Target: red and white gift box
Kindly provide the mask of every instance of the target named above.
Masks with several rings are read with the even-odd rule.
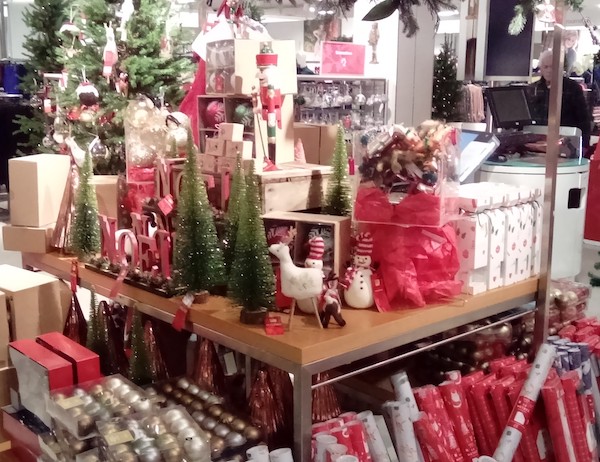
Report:
[[[497,209],[486,212],[490,222],[489,259],[487,275],[488,275],[487,285],[489,290],[504,286],[504,272],[506,236],[506,214],[501,210]]]
[[[520,214],[517,208],[513,207],[503,209],[506,218],[505,227],[505,261],[503,270],[504,284],[509,285],[518,282],[517,271],[518,273],[518,260],[520,255],[519,240],[520,234],[519,230],[520,222]]]
[[[452,223],[457,233],[457,248],[460,264],[460,270],[457,278],[463,282],[463,292],[471,294],[476,294],[484,292],[488,289],[487,284],[487,278],[489,257],[490,221],[485,212],[473,215],[464,217]]]
[[[517,280],[520,281],[527,279],[531,276],[531,264],[533,249],[533,220],[534,208],[531,203],[524,203],[515,207],[519,213],[518,244],[519,255],[517,265]]]
[[[532,219],[533,235],[532,240],[533,240],[531,264],[531,275],[536,276],[540,274],[541,264],[542,231],[543,225],[543,208],[541,204],[537,202],[532,202],[533,210]]]

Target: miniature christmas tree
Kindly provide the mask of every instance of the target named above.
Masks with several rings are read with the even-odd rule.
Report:
[[[153,369],[150,355],[145,340],[145,334],[140,312],[136,310],[133,315],[131,335],[131,353],[128,376],[131,381],[137,385],[146,385],[156,380]]]
[[[59,31],[66,19],[65,13],[68,2],[64,0],[35,0],[25,10],[23,14],[23,22],[30,32],[25,38],[23,44],[27,61],[25,65],[27,72],[20,86],[25,93],[35,95],[39,92],[43,73],[60,73],[62,69],[58,54],[62,41]],[[25,153],[48,152],[42,143],[47,133],[47,119],[42,106],[43,101],[37,97],[32,98],[33,112],[32,117],[20,115],[15,118],[21,132],[28,136],[28,142],[21,147]]]
[[[87,323],[83,314],[77,295],[76,290],[72,290],[72,293],[70,305],[67,315],[63,331],[63,335],[80,344],[85,346],[87,343]]]
[[[183,54],[181,33],[166,22],[173,11],[169,0],[125,0],[121,2],[98,0],[80,0],[73,11],[73,24],[81,30],[81,35],[75,38],[65,36],[60,61],[68,76],[66,92],[60,94],[60,106],[68,116],[70,129],[75,140],[82,147],[88,146],[95,137],[99,136],[108,149],[109,155],[95,160],[96,173],[116,173],[125,169],[121,145],[123,138],[123,115],[129,101],[143,94],[157,101],[164,93],[164,101],[173,107],[179,104],[184,95],[182,80],[193,68],[193,61]],[[87,90],[81,98],[81,84],[86,84]],[[98,96],[90,98],[96,89]]]
[[[174,272],[177,283],[190,291],[198,292],[212,289],[225,281],[222,251],[218,244],[216,230],[204,183],[200,177],[198,171],[195,151],[191,132],[188,132],[188,140],[187,155],[183,173],[181,192],[178,203],[177,237],[174,252]]]
[[[268,252],[266,237],[260,211],[258,190],[255,175],[252,173],[246,176],[246,194],[239,213],[239,220],[235,251],[235,257],[232,267],[230,281],[231,297],[243,307],[242,320],[246,319],[245,314],[261,312],[272,307],[274,303],[275,281],[271,263]],[[254,171],[251,165],[250,172]]]
[[[338,128],[336,142],[332,159],[332,165],[333,171],[328,181],[328,187],[323,209],[323,213],[331,215],[342,216],[349,216],[351,213],[351,205],[350,188],[348,174],[348,159],[344,134],[344,130],[341,125]]]
[[[86,259],[95,255],[100,249],[100,230],[98,218],[97,200],[94,186],[90,183],[93,177],[91,156],[86,149],[84,161],[79,173],[79,177],[80,181],[75,200],[75,207],[71,240],[73,252],[81,259]]]
[[[225,268],[228,275],[231,271],[231,267],[235,256],[235,248],[238,229],[240,210],[241,206],[245,200],[246,186],[246,182],[242,164],[241,153],[239,153],[237,158],[236,167],[232,176],[231,189],[226,217],[226,233],[224,255]]]
[[[450,40],[446,39],[439,54],[436,57],[434,67],[434,78],[432,104],[432,118],[445,121],[451,121],[456,118],[457,107],[460,97],[461,84],[457,79],[457,60],[452,47]]]
[[[99,355],[101,372],[105,375],[110,375],[119,372],[111,360],[110,351],[108,341],[108,334],[103,311],[103,306],[106,302],[97,303],[95,292],[92,290],[91,294],[90,315],[88,324],[87,341],[86,347],[92,351]]]

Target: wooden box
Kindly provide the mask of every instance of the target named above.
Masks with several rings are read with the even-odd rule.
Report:
[[[327,182],[332,171],[331,167],[311,164],[298,164],[291,162],[279,166],[281,170],[258,173],[258,177],[261,195],[263,213],[278,211],[294,211],[320,208],[327,186]]]
[[[101,214],[111,218],[118,218],[119,214],[119,208],[118,175],[97,175],[92,178],[91,182],[95,187],[99,215]]]
[[[8,251],[14,251],[30,253],[47,253],[50,249],[50,242],[55,225],[53,224],[41,228],[7,225],[2,227],[3,241],[4,249]]]
[[[320,164],[320,143],[321,131],[320,126],[316,125],[297,122],[294,125],[294,138],[296,143],[298,139],[302,140],[306,161],[307,163]]]
[[[69,156],[57,154],[40,154],[9,159],[10,197],[11,224],[18,226],[43,227],[57,221],[58,214],[70,169],[71,161]]]
[[[350,258],[351,222],[350,217],[344,217],[298,212],[273,212],[262,215],[268,238],[269,245],[274,243],[286,233],[286,229],[295,229],[295,239],[290,247],[293,260],[297,266],[304,266],[304,262],[308,255],[309,248],[307,244],[310,238],[318,236],[323,238],[325,245],[325,251],[323,256],[324,274],[332,270],[340,277],[344,274]]]

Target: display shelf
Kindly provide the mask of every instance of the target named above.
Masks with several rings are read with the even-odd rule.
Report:
[[[310,460],[311,418],[313,375],[458,327],[508,310],[535,300],[539,279],[533,278],[513,285],[474,296],[462,296],[449,303],[422,308],[383,313],[367,310],[343,310],[347,325],[343,328],[318,329],[313,316],[298,316],[292,331],[279,336],[267,336],[263,328],[243,325],[239,323],[239,309],[224,297],[211,297],[206,304],[192,306],[186,328],[201,336],[255,359],[280,368],[294,374],[294,441],[298,460]],[[134,287],[122,286],[119,301],[164,321],[171,322],[180,304],[179,298],[166,299]],[[65,279],[69,277],[72,257],[62,257],[57,254],[23,254],[23,265],[42,270]],[[88,287],[94,286],[98,294],[108,296],[114,283],[113,279],[89,270],[80,264],[79,274],[81,286]]]

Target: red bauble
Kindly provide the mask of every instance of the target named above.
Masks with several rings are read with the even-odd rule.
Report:
[[[220,123],[224,122],[225,118],[225,110],[224,105],[222,101],[211,101],[206,108],[204,117],[205,121],[205,125],[210,128],[215,127]]]

